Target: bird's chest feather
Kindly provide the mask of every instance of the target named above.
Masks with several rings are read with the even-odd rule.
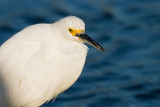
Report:
[[[61,57],[57,59],[57,67],[59,68],[56,68],[58,72],[57,75],[59,75],[61,84],[64,84],[59,87],[61,87],[61,91],[63,91],[70,87],[77,79],[82,71],[85,61],[86,57],[86,54],[84,52],[80,52],[80,50],[77,54],[77,52],[75,53],[71,53],[67,51],[67,53],[65,53],[61,54]]]

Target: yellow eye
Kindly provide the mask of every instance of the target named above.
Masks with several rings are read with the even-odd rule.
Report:
[[[72,34],[73,32],[73,30],[69,28],[69,30]]]

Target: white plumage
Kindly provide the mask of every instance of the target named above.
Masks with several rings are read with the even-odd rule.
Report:
[[[87,53],[88,48],[82,42],[90,41],[86,43],[88,43],[102,50],[104,50],[98,44],[90,38],[84,37],[85,30],[85,26],[84,22],[80,19],[74,16],[69,16],[58,21],[52,24],[41,24],[33,25],[28,27],[16,34],[3,44],[1,45],[0,50],[0,103],[1,107],[21,107],[19,106],[28,107],[35,107],[39,106],[55,97],[62,92],[68,88],[76,81],[80,74],[83,68],[85,61]]]

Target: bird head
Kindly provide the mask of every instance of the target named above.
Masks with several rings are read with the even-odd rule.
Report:
[[[101,45],[100,45],[94,40],[86,34],[85,29],[85,25],[83,21],[83,20],[80,19],[80,18],[73,16],[70,16],[66,17],[60,20],[61,24],[62,22],[65,30],[65,33],[66,31],[68,36],[69,34],[69,37],[73,40],[75,40],[79,42],[88,43],[90,45],[91,45],[96,48],[102,51],[104,51],[104,50]]]

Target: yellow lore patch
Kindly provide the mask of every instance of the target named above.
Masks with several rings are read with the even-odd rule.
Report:
[[[79,33],[86,31],[84,29],[76,30],[77,29],[68,28],[68,31],[74,36],[77,34],[81,34]]]

